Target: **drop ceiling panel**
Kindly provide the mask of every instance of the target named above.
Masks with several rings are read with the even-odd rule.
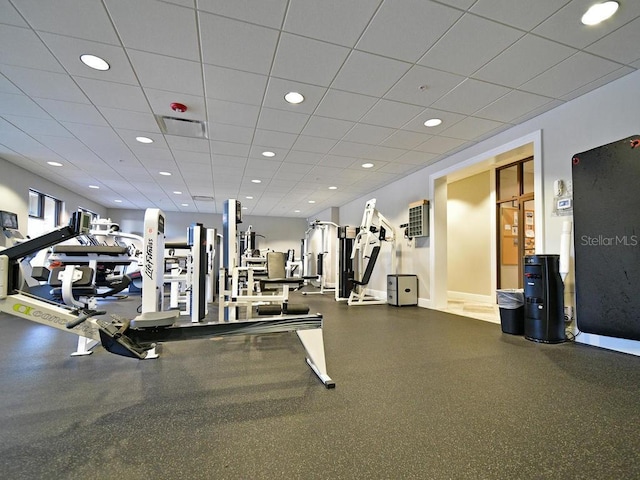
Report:
[[[315,86],[301,83],[297,81],[275,78],[271,77],[269,81],[264,99],[263,106],[295,112],[308,114],[312,114],[322,99],[327,90],[325,87]],[[303,103],[295,105],[287,103],[284,99],[285,94],[292,91],[299,92],[304,92],[305,99]]]
[[[465,115],[455,113],[446,111],[429,108],[427,108],[412,120],[403,126],[403,130],[412,131],[422,133],[426,133],[430,135],[435,135],[439,134],[446,129],[465,118]],[[441,124],[434,127],[426,127],[424,124],[425,121],[436,118],[442,120]]]
[[[35,102],[60,122],[68,122],[102,126],[108,126],[107,122],[99,110],[92,105],[79,103],[45,99],[34,98]]]
[[[151,0],[137,0],[133,2],[126,0],[105,0],[108,10],[118,27],[118,32],[123,42],[126,47],[195,61],[199,60],[196,20],[193,10]]]
[[[636,19],[598,41],[586,48],[588,52],[618,61],[629,65],[640,58],[640,50],[638,47],[640,44],[640,19]]]
[[[239,101],[243,103],[254,105],[261,105],[264,95],[267,83],[268,76],[208,65],[203,66],[205,81],[205,91],[206,97],[222,100],[231,101]]]
[[[250,144],[252,140],[254,130],[251,128],[237,126],[233,125],[217,124],[209,124],[209,138],[216,141],[230,142],[244,144]]]
[[[276,77],[286,78],[296,81],[328,87],[349,53],[350,49],[324,42],[286,33],[281,33],[274,63],[270,73]]]
[[[173,117],[203,121],[207,118],[207,111],[205,105],[205,99],[201,96],[197,96],[184,93],[180,93],[153,89],[144,87],[143,91],[146,96],[152,111],[156,115],[161,115]],[[184,113],[176,112],[170,107],[173,102],[183,103],[189,109]]]
[[[266,130],[256,129],[253,141],[257,144],[267,147],[271,147],[287,149],[291,148],[296,141],[297,135],[283,132],[279,132]]]
[[[399,130],[381,143],[382,146],[397,148],[401,149],[410,150],[427,140],[431,136],[425,133],[420,133],[402,130]]]
[[[489,61],[522,36],[524,32],[504,25],[469,14],[465,14],[421,59],[418,63],[435,68],[462,75],[469,75]]]
[[[252,194],[256,199],[248,203],[252,214],[310,216],[331,206],[340,205],[510,127],[505,122],[516,124],[635,70],[619,62],[640,66],[640,55],[636,51],[640,2],[623,2],[620,13],[601,28],[587,29],[593,39],[578,56],[576,48],[525,32],[553,25],[554,34],[572,36],[579,17],[567,16],[563,4],[575,11],[587,6],[588,0],[529,1],[519,0],[354,0],[349,2],[301,0],[163,0],[58,0],[54,6],[35,0],[0,0],[0,40],[5,48],[0,54],[0,112],[33,136],[29,136],[0,117],[0,156],[110,208],[142,208],[160,206],[166,210],[201,212],[219,210],[218,202],[192,202],[191,195],[215,195],[217,200]],[[157,114],[206,121],[210,139],[200,140],[162,134],[156,122]],[[106,72],[92,71],[77,60],[86,50],[104,57],[112,67]],[[306,100],[297,106],[286,103],[283,96],[290,91],[301,91]],[[442,118],[442,124],[429,129],[422,124],[429,118]],[[189,107],[182,115],[169,108],[174,101]],[[141,134],[155,140],[150,146],[141,144],[134,139]],[[138,183],[153,185],[148,194],[137,190]],[[56,169],[45,164],[53,159],[67,166]],[[88,190],[88,181],[102,186],[98,191]],[[277,155],[269,160],[261,154],[270,149]],[[259,175],[265,182],[257,186],[250,181]],[[363,162],[374,162],[374,169],[362,169]],[[171,177],[158,176],[161,169],[174,173]]]
[[[246,144],[233,143],[220,141],[210,141],[210,148],[214,158],[217,155],[223,155],[238,156],[242,157],[248,155],[250,150],[250,146]]]
[[[319,162],[324,158],[324,153],[315,153],[304,151],[299,151],[291,150],[287,155],[284,160],[285,163],[300,163],[314,165]],[[283,168],[287,168],[284,165]]]
[[[70,161],[80,168],[84,168],[89,171],[96,165],[103,164],[103,160],[93,152],[85,145],[75,138],[68,138],[48,136],[36,136],[35,138],[41,143],[62,157]]]
[[[5,2],[0,3],[0,18],[2,18],[2,22],[6,24],[23,27],[29,26],[26,23],[18,13],[16,9],[7,1],[3,1]]]
[[[278,38],[278,31],[259,26],[246,23],[201,12],[200,17],[203,59],[204,63],[262,74],[269,74]]]
[[[372,159],[377,161],[379,160],[390,161],[394,160],[406,152],[406,150],[397,148],[392,148],[384,146],[371,146],[368,150],[365,158]]]
[[[214,99],[207,99],[207,112],[209,121],[216,123],[220,123],[248,127],[253,128],[256,126],[260,112],[259,106],[235,102],[226,101]]]
[[[532,33],[576,48],[581,49],[602,38],[625,24],[640,14],[640,2],[634,1],[619,2],[620,7],[616,15],[604,22],[594,27],[587,27],[580,22],[581,17],[594,2],[587,0],[573,0],[533,30]]]
[[[138,85],[138,81],[123,48],[118,46],[49,33],[39,33],[42,40],[55,56],[60,63],[68,73],[74,76],[93,78],[108,81]],[[96,55],[108,61],[110,68],[106,71],[99,71],[91,68],[80,61],[80,56],[86,53]]]
[[[416,150],[421,152],[437,154],[442,154],[467,143],[466,141],[461,139],[439,136],[430,138],[415,149]],[[397,160],[404,163],[403,158],[409,158],[407,157],[401,157]]]
[[[351,92],[375,96],[382,96],[408,71],[411,65],[407,63],[380,56],[358,51],[353,51],[349,56],[347,60],[340,70],[331,86],[334,88]]]
[[[403,77],[384,97],[388,99],[417,105],[428,106],[454,88],[463,81],[465,77],[441,71],[418,65],[414,65]]]
[[[142,90],[139,86],[116,83],[87,78],[76,78],[77,83],[94,105],[148,113],[150,109]]]
[[[53,2],[43,2],[39,0],[23,0],[15,3],[19,11],[35,30],[60,34],[100,42],[119,45],[119,41],[106,11],[101,2],[81,0],[61,0]]]
[[[284,132],[294,134],[300,133],[309,119],[311,115],[296,112],[269,108],[261,108],[257,126],[261,129]]]
[[[369,145],[351,142],[343,141],[339,141],[331,150],[331,154],[341,156],[359,158],[367,158],[367,155],[370,150],[371,146]]]
[[[342,0],[331,0],[320,2],[313,0],[299,0],[290,4],[283,30],[293,33],[346,46],[353,47],[379,5],[381,0],[353,0],[346,2]]]
[[[20,85],[20,89],[29,96],[57,100],[68,101],[82,103],[88,103],[87,98],[69,76],[65,74],[25,68],[14,66],[2,65],[2,72],[9,80],[15,84]]]
[[[384,2],[356,45],[357,49],[411,62],[416,62],[460,17],[463,13],[458,10],[429,1],[421,0],[404,0],[402,8],[398,8],[398,2],[390,1]]]
[[[51,116],[44,110],[33,100],[29,97],[25,95],[15,94],[0,93],[0,115],[18,115],[43,119],[51,119]]]
[[[45,46],[35,33],[28,29],[7,25],[0,24],[0,43],[3,47],[0,51],[0,64],[12,65],[56,72],[64,72],[58,61]]]
[[[472,79],[467,79],[439,100],[433,104],[434,108],[450,111],[463,114],[471,114],[491,103],[502,96],[508,93],[511,89],[497,85],[479,81]]]
[[[207,165],[211,165],[212,163],[211,157],[210,153],[202,153],[193,151],[173,150],[173,155],[177,164],[181,166],[183,163],[190,164],[197,164],[202,166]]]
[[[362,95],[337,90],[332,88],[327,91],[315,112],[318,115],[345,120],[358,121],[376,102],[378,98]]]
[[[360,120],[365,123],[393,128],[399,128],[421,113],[424,109],[419,106],[382,99]]]
[[[302,133],[305,135],[314,136],[338,140],[342,138],[354,125],[354,122],[347,121],[318,116],[314,116],[309,120]]]
[[[527,113],[553,101],[551,98],[537,95],[531,93],[514,90],[493,103],[475,113],[475,116],[489,119],[501,122],[509,122],[526,114]]]
[[[358,123],[344,136],[343,140],[351,142],[362,143],[376,145],[382,142],[396,131],[394,128]]]
[[[0,72],[0,92],[3,93],[18,95],[23,95],[24,93],[22,92],[3,75]]]
[[[474,140],[491,131],[503,125],[504,123],[482,118],[471,117],[467,117],[453,126],[443,131],[443,135],[466,140]]]
[[[606,84],[630,73],[634,70],[628,67],[623,67],[582,86],[561,97],[561,100],[568,101]]]
[[[595,80],[619,69],[621,65],[584,52],[579,52],[568,59],[553,67],[544,73],[524,84],[521,88],[527,91],[554,98],[558,98]]]
[[[167,56],[133,50],[129,49],[129,54],[132,64],[136,71],[141,84],[143,87],[202,96],[204,92],[201,71],[201,66],[199,62],[179,59]]]
[[[469,11],[484,17],[528,31],[541,23],[567,3],[570,0],[538,0],[534,1],[528,0],[478,0]]]
[[[227,0],[198,0],[198,7],[201,11],[208,12],[228,17],[278,29],[282,26],[284,14],[287,4],[287,0],[262,0],[258,2],[251,0],[234,0],[232,3]]]
[[[177,152],[182,151],[204,153],[209,154],[210,152],[209,140],[171,135],[165,135],[166,140],[171,150]]]
[[[133,130],[140,132],[153,132],[157,134],[161,133],[154,116],[150,113],[145,113],[119,109],[104,107],[99,107],[98,110],[110,125],[114,128]],[[74,121],[69,119],[64,119],[68,121]],[[93,106],[92,109],[96,110]]]

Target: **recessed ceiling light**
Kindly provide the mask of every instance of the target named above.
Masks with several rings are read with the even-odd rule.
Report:
[[[335,186],[334,186],[327,187],[331,190],[337,190],[337,187]]]
[[[246,210],[249,208],[244,206],[243,205],[242,210]]]
[[[103,59],[94,55],[88,54],[84,54],[80,56],[80,60],[86,65],[91,68],[96,70],[105,71],[109,69],[110,65]]]
[[[159,174],[163,176],[171,176],[172,174],[172,173],[164,171],[160,171]]]
[[[250,180],[252,181],[250,182],[254,183],[258,184],[261,183],[261,180],[257,179]]]
[[[96,185],[89,185],[88,187],[91,189],[99,189],[100,187]]]
[[[371,168],[375,165],[372,163],[365,163],[361,165],[363,168]]]
[[[602,3],[596,4],[589,8],[587,12],[582,16],[581,21],[584,24],[589,26],[598,24],[603,21],[611,17],[617,10],[619,6],[618,1],[607,1]]]
[[[148,144],[153,143],[153,140],[147,137],[139,136],[135,138],[137,139],[136,140],[141,143]]]
[[[294,210],[294,213],[300,213],[300,210]]]
[[[246,196],[245,198],[250,200],[254,198],[253,196]]]
[[[53,161],[48,161],[47,164],[49,164],[51,166],[57,167],[61,167],[62,165],[61,163]]]
[[[316,202],[315,200],[308,200],[308,203],[313,204],[317,203]]]
[[[118,199],[114,200],[115,203],[122,203],[122,200]]]
[[[442,122],[442,120],[438,118],[433,118],[424,122],[424,125],[428,127],[434,127],[440,125]]]
[[[276,154],[274,152],[270,151],[266,151],[262,152],[262,155],[266,157],[274,157]]]
[[[173,194],[180,195],[183,193],[180,191],[173,191]]]
[[[181,206],[186,207],[190,205],[186,203],[182,203]]]
[[[298,104],[304,101],[304,96],[301,94],[297,92],[288,92],[284,97],[287,102],[293,104]]]

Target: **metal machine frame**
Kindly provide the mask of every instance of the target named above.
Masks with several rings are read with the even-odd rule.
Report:
[[[377,199],[373,198],[366,203],[359,231],[354,242],[351,258],[357,260],[358,267],[357,271],[360,275],[360,279],[354,279],[354,285],[348,300],[348,305],[362,305],[387,304],[387,300],[367,296],[366,289],[372,269],[375,264],[382,242],[389,242],[391,246],[391,274],[396,273],[396,236],[394,226],[375,208]]]

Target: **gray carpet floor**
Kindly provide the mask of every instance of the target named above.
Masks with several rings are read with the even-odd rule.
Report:
[[[77,341],[73,335],[2,314],[0,320],[0,478],[13,479],[588,479],[640,479],[640,358],[574,343],[547,346],[502,333],[499,325],[416,307],[369,306],[349,307],[327,295],[296,298],[323,314],[328,372],[336,383],[336,389],[325,389],[304,362],[304,351],[294,333],[165,343],[159,359],[142,361],[111,355],[98,346],[90,357],[69,357]],[[133,317],[140,297],[102,304],[112,312]]]

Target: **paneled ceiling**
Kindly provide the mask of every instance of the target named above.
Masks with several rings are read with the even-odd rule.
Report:
[[[168,211],[221,213],[224,200],[237,197],[252,215],[306,217],[357,198],[465,148],[630,73],[640,68],[640,1],[624,0],[615,16],[595,27],[582,26],[580,18],[594,0],[70,0],[0,0],[0,157],[110,208],[143,209],[156,206]],[[205,122],[206,139],[161,132],[157,115]],[[83,53],[101,56],[111,65],[108,71],[92,70],[78,60]],[[290,90],[304,94],[305,101],[294,106],[283,99]],[[169,106],[176,101],[188,107],[187,112],[175,112]],[[443,120],[439,126],[428,128],[423,123],[432,117]],[[149,145],[135,141],[140,135],[154,140]],[[261,154],[267,150],[276,154],[269,159]]]

